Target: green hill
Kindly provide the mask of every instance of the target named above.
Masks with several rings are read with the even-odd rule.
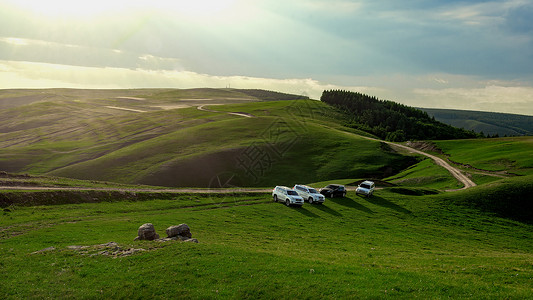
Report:
[[[491,210],[504,204],[495,203],[495,196],[509,188],[521,188],[511,196],[523,198],[508,204],[525,204],[531,192],[531,180],[513,178],[484,187],[463,191],[431,195],[418,192],[416,188],[387,188],[378,190],[372,198],[359,197],[351,190],[345,198],[327,199],[323,205],[305,205],[299,209],[272,202],[270,194],[213,196],[188,194],[182,195],[161,194],[115,201],[41,206],[10,206],[0,217],[0,252],[2,271],[0,283],[0,297],[4,299],[49,298],[191,298],[195,299],[228,298],[278,299],[283,298],[335,299],[358,298],[454,298],[527,299],[531,294],[533,226],[529,224],[500,217]],[[139,226],[148,222],[154,224],[157,232],[164,237],[166,227],[186,222],[199,243],[133,241]],[[524,207],[523,213],[531,213],[531,205]],[[480,204],[490,209],[478,210]],[[488,202],[483,197],[493,195]],[[35,198],[30,191],[26,197]]]
[[[414,298],[529,299],[533,274],[532,137],[425,141],[426,149],[458,166],[481,185],[467,190],[446,191],[460,187],[450,174],[428,159],[420,160],[378,141],[362,138],[371,134],[342,126],[351,121],[344,112],[316,100],[276,100],[277,94],[260,98],[235,90],[198,89],[192,90],[0,90],[5,105],[0,112],[0,170],[90,179],[86,181],[55,177],[0,173],[2,185],[80,186],[84,189],[53,191],[0,190],[0,299],[56,298],[151,299],[187,298],[194,299],[289,299]],[[328,198],[323,205],[304,204],[300,209],[273,202],[270,193],[182,193],[138,191],[136,183],[176,186],[202,186],[215,187],[288,185],[315,182],[317,188],[333,181],[349,185],[367,177],[382,178],[372,198],[357,196],[351,189],[344,198]],[[169,226],[187,223],[199,244],[176,241],[133,241],[140,224],[152,223],[162,238]],[[112,186],[115,190],[89,190]]]
[[[520,115],[514,114],[487,112],[463,110],[440,109],[419,108],[426,112],[437,120],[456,127],[474,131],[480,133],[491,136],[497,135],[501,137],[508,136],[533,135],[533,116]]]
[[[91,97],[90,90],[47,90],[47,99],[2,110],[0,117],[0,170],[11,172],[51,175],[74,178],[169,186],[209,187],[224,178],[225,184],[239,186],[270,186],[278,184],[290,185],[299,182],[314,182],[340,178],[385,177],[415,162],[411,157],[401,155],[377,142],[355,137],[351,138],[336,130],[343,115],[324,104],[313,100],[301,100],[263,101],[238,90],[195,89],[191,90],[139,90],[120,91],[98,91]],[[262,90],[263,100],[286,94],[274,93],[270,97]],[[226,113],[225,111],[246,113],[248,117]],[[207,104],[208,111],[197,109]]]

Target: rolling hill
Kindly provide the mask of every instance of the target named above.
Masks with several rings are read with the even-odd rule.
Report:
[[[533,137],[424,141],[419,145],[459,167],[480,185],[457,191],[460,187],[451,175],[431,160],[415,158],[384,143],[363,138],[371,134],[342,126],[351,119],[344,113],[321,102],[304,99],[279,100],[280,94],[253,91],[253,95],[237,90],[52,90],[2,90],[4,108],[0,112],[0,170],[41,175],[0,173],[0,184],[9,186],[0,191],[0,299],[53,298],[136,298],[162,299],[175,298],[208,299],[220,298],[259,299],[420,298],[525,299],[531,296],[533,222],[531,195],[533,191]],[[315,188],[333,182],[351,185],[366,177],[385,178],[372,198],[357,196],[351,189],[344,198],[328,198],[323,205],[304,204],[300,209],[273,202],[270,193],[240,193],[235,190],[219,193],[168,192],[159,190],[139,191],[136,183],[177,186],[235,187],[314,182]],[[134,241],[139,225],[150,222],[164,238],[165,227],[187,223],[199,244],[176,241]],[[19,186],[72,187],[60,191],[12,189]],[[84,181],[64,177],[88,179]]]
[[[419,108],[426,112],[437,120],[456,127],[474,131],[485,135],[494,136],[496,135],[501,137],[508,136],[533,135],[533,116],[519,115],[513,114],[462,110],[423,108]]]
[[[345,116],[321,102],[310,100],[291,100],[291,96],[286,94],[232,90],[197,89],[193,90],[99,90],[92,94],[90,90],[60,90],[12,91],[3,101],[10,104],[10,108],[2,109],[0,116],[0,169],[9,172],[52,175],[74,178],[169,186],[207,187],[221,184],[240,186],[270,186],[281,183],[289,185],[299,182],[315,182],[334,178],[385,177],[416,162],[413,158],[399,154],[378,142],[358,138],[346,139],[342,134],[328,128],[341,126],[337,122]],[[16,103],[23,96],[26,102],[34,92],[35,102]],[[226,112],[243,112],[248,115],[235,115]],[[290,100],[271,101],[285,96]]]

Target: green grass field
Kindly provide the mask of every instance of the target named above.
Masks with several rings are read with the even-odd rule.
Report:
[[[86,298],[91,299],[166,299],[171,298],[202,299],[230,298],[245,299],[279,299],[413,298],[528,299],[533,293],[533,178],[531,137],[486,139],[434,142],[451,161],[455,162],[479,184],[471,189],[449,192],[462,186],[446,171],[427,159],[396,151],[382,142],[362,138],[368,134],[342,127],[344,115],[320,102],[311,100],[263,101],[254,96],[262,93],[233,90],[196,89],[82,90],[57,89],[49,90],[0,90],[0,151],[0,170],[14,173],[0,172],[0,186],[113,187],[115,191],[36,191],[0,190],[0,299]],[[152,191],[142,192],[127,190],[154,186],[223,187],[249,186],[268,187],[306,183],[318,188],[330,183],[351,185],[368,178],[376,179],[379,188],[371,198],[359,197],[351,190],[345,198],[327,199],[324,204],[289,207],[272,201],[270,193],[187,194]],[[186,222],[199,243],[134,241],[139,225],[151,222],[163,238],[167,227]],[[114,254],[118,246],[101,246],[115,241],[121,250],[136,249],[135,253],[126,257]],[[248,113],[254,117],[231,115],[226,112]],[[206,107],[214,111],[200,111],[196,106],[211,104]],[[285,95],[271,94],[273,100]]]
[[[506,172],[521,175],[529,175],[533,174],[533,138],[529,136],[524,137],[496,138],[473,140],[435,141],[435,144],[447,154],[451,160],[459,163],[466,164],[479,169],[497,172]]]
[[[532,293],[533,262],[532,225],[498,217],[465,205],[468,200],[473,201],[479,192],[490,193],[500,185],[491,188],[434,195],[415,196],[399,193],[393,188],[380,189],[373,198],[363,198],[350,193],[347,198],[328,199],[324,205],[305,205],[301,208],[290,208],[272,201],[269,194],[250,196],[215,196],[181,195],[170,199],[133,202],[112,202],[34,207],[16,207],[0,216],[1,239],[0,252],[2,272],[0,276],[0,297],[7,299],[36,298],[262,298],[415,298],[528,298]],[[138,226],[151,221],[162,236],[168,226],[187,223],[199,244],[176,242],[133,242]],[[86,251],[70,250],[68,246],[94,246],[112,241],[126,248],[141,248],[147,251],[124,257],[98,255],[102,250],[94,249]],[[49,246],[56,249],[32,254]],[[453,199],[462,199],[460,203],[454,203]]]
[[[135,184],[182,187],[212,187],[214,182],[224,181],[229,186],[270,186],[278,184],[292,185],[297,182],[314,182],[338,178],[380,178],[398,171],[413,163],[411,158],[395,153],[377,142],[356,137],[348,138],[340,131],[343,115],[319,101],[307,100],[261,101],[233,90],[200,89],[196,90],[142,90],[98,92],[91,98],[88,90],[58,90],[64,94],[52,96],[52,89],[46,99],[4,110],[0,116],[0,169],[11,172]],[[159,106],[185,105],[191,107],[176,109],[155,109]],[[244,112],[254,116],[250,118],[232,115],[225,112]],[[198,110],[196,105],[215,104],[206,107],[216,112]],[[229,100],[237,103],[223,105]],[[352,130],[355,134],[367,134]]]
[[[421,187],[434,188],[432,189],[442,190],[457,189],[463,187],[455,178],[451,177],[449,172],[443,168],[437,165],[430,159],[425,159],[420,162],[404,170],[403,171],[385,179],[387,181],[402,186]]]

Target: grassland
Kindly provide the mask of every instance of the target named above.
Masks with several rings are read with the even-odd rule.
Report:
[[[93,91],[75,90],[2,91],[2,96],[21,100],[18,106],[11,99],[0,103],[6,108],[0,114],[0,166],[3,170],[34,175],[0,173],[0,185],[114,187],[118,191],[0,191],[2,198],[9,199],[0,212],[0,299],[82,298],[99,299],[119,298],[150,299],[186,298],[193,299],[233,298],[253,299],[294,298],[312,299],[377,298],[414,298],[527,299],[533,292],[533,227],[531,137],[433,142],[441,151],[432,153],[454,161],[480,185],[467,190],[443,192],[461,187],[449,173],[429,161],[398,152],[382,143],[343,133],[342,115],[319,102],[307,100],[287,101],[262,101],[239,91],[202,89],[194,91],[168,90],[135,90]],[[289,185],[307,182],[318,188],[332,182],[350,185],[369,177],[384,178],[389,184],[380,184],[373,198],[358,197],[351,190],[346,198],[327,199],[323,205],[286,206],[273,202],[269,193],[234,193],[206,194],[132,191],[142,183],[172,186],[205,186],[216,187]],[[140,225],[152,222],[160,235],[170,226],[186,222],[200,243],[132,241]],[[113,254],[118,246],[99,246],[115,241],[121,249],[138,249],[133,255]],[[243,169],[235,161],[247,159],[262,154],[264,159],[249,164]],[[196,105],[223,104],[211,107],[218,112],[199,111]],[[254,117],[233,116],[223,112],[244,112]],[[73,178],[41,176],[54,174]]]
[[[488,171],[520,175],[529,175],[533,174],[533,138],[529,136],[524,137],[516,137],[488,139],[445,141],[435,141],[435,143],[449,158],[449,160],[462,164],[471,169],[479,169]]]
[[[377,191],[375,197],[367,199],[349,193],[347,198],[328,199],[324,205],[306,205],[301,208],[290,208],[272,202],[269,194],[250,196],[212,196],[182,195],[169,199],[132,202],[108,202],[36,207],[16,207],[0,216],[1,237],[0,252],[2,271],[0,277],[0,297],[8,299],[35,298],[255,298],[412,298],[527,298],[531,293],[531,281],[533,276],[532,225],[498,217],[463,204],[468,201],[476,201],[478,191],[419,196],[405,195],[392,188]],[[200,244],[175,242],[133,242],[138,225],[151,221],[161,235],[169,225],[187,223]],[[93,250],[85,253],[67,248],[72,245],[91,246],[115,241],[124,248],[147,249],[132,256],[118,257],[102,255],[103,250]],[[49,247],[55,250],[33,253]],[[462,199],[461,204],[453,203],[452,199]],[[482,191],[490,194],[493,190],[489,188]]]
[[[340,133],[328,129],[341,127],[339,120],[344,116],[321,102],[310,100],[276,101],[261,101],[233,90],[164,90],[137,90],[125,92],[115,91],[108,95],[100,91],[90,98],[87,91],[61,91],[63,98],[57,96],[7,109],[0,115],[0,168],[4,171],[124,183],[187,187],[208,187],[222,178],[232,178],[231,182],[223,180],[228,186],[271,186],[280,183],[290,185],[299,182],[313,182],[337,178],[383,177],[398,171],[413,163],[412,159],[394,152],[377,142],[355,137],[348,139]],[[196,105],[217,104],[215,112],[198,110]],[[228,114],[223,111],[248,113],[254,117],[248,118]],[[174,105],[180,109],[160,109]],[[219,105],[227,102],[235,102],[230,105]]]

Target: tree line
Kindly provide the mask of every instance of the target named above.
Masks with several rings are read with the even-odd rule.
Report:
[[[361,93],[341,90],[325,90],[321,97],[321,101],[337,108],[344,112],[348,115],[348,121],[344,125],[371,133],[383,139],[391,141],[422,140],[458,139],[475,138],[482,136],[472,131],[458,128],[436,121],[434,117],[430,117],[427,113],[418,109],[387,100],[381,100],[373,96],[366,95]]]

